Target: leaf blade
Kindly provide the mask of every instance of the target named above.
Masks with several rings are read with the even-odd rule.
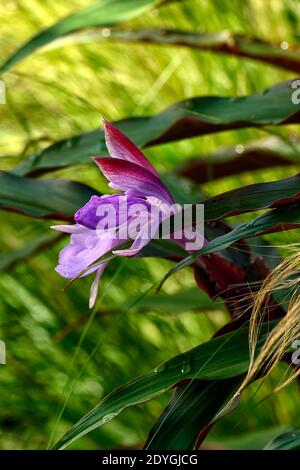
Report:
[[[252,142],[240,148],[236,147],[229,147],[223,148],[211,155],[197,157],[184,164],[177,170],[178,174],[200,184],[225,177],[234,175],[249,171],[262,170],[266,168],[295,165],[300,161],[300,142],[289,139],[284,139],[272,136],[268,138]]]
[[[64,35],[86,28],[101,26],[111,26],[134,18],[147,11],[150,7],[155,5],[156,0],[97,0],[86,8],[65,17],[50,27],[42,31],[25,43],[10,56],[6,60],[0,67],[1,74],[9,70],[14,65],[25,58],[39,48],[46,45]]]
[[[221,380],[238,376],[246,371],[249,363],[248,339],[248,328],[242,328],[222,336],[217,337],[185,353],[174,357],[150,373],[140,377],[117,389],[109,395],[98,405],[77,422],[59,441],[54,447],[61,450],[75,440],[111,420],[126,407],[142,403],[156,397],[180,381],[187,379]],[[266,328],[262,330],[262,334],[259,340],[260,347],[270,327],[270,322]]]
[[[140,147],[146,147],[198,136],[239,128],[252,127],[262,127],[266,125],[282,125],[300,122],[300,104],[293,104],[292,99],[293,90],[291,81],[282,82],[262,92],[242,97],[219,97],[211,96],[197,97],[174,104],[160,113],[152,116],[144,117],[133,117],[116,122],[115,125]],[[52,169],[88,162],[91,156],[106,153],[106,149],[103,131],[97,129],[58,142],[30,157],[13,171],[17,174],[39,174]]]
[[[280,435],[275,438],[265,446],[263,450],[299,450],[300,448],[300,431],[292,431]]]
[[[34,217],[55,218],[63,220],[73,220],[73,215],[76,210],[87,202],[92,195],[98,192],[83,184],[67,180],[58,179],[39,180],[31,178],[17,176],[8,172],[0,171],[0,208],[3,209],[16,211],[16,212]]]
[[[198,32],[164,29],[151,29],[125,30],[113,29],[108,37],[104,36],[101,30],[70,35],[55,42],[52,46],[54,48],[64,46],[71,44],[80,44],[95,41],[116,41],[130,43],[136,43],[154,44],[164,46],[183,46],[198,50],[210,51],[238,56],[263,61],[295,72],[300,73],[300,49],[296,46],[290,46],[287,50],[283,50],[279,45],[264,41],[249,35],[235,34],[227,30],[210,33],[196,33]]]
[[[169,277],[195,262],[196,258],[203,255],[213,253],[217,251],[221,251],[227,248],[239,240],[245,238],[252,237],[266,233],[283,230],[284,229],[292,229],[300,226],[300,206],[296,204],[287,207],[271,210],[264,214],[255,218],[251,222],[242,224],[230,232],[219,237],[211,241],[196,253],[189,255],[170,270],[168,272],[164,277],[158,287],[159,291]]]

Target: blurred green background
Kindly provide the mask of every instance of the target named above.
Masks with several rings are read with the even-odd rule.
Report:
[[[185,306],[187,296],[197,295],[192,273],[189,269],[171,278],[162,290],[171,296],[156,300],[153,291],[143,296],[166,272],[172,263],[156,259],[113,260],[104,274],[98,306],[93,317],[88,309],[90,279],[82,279],[63,292],[65,281],[54,272],[58,253],[65,242],[50,231],[51,221],[34,220],[3,211],[0,215],[1,252],[0,261],[0,338],[7,343],[7,364],[0,367],[0,449],[45,449],[51,438],[56,439],[105,395],[116,387],[153,368],[170,357],[209,339],[230,317],[217,303],[204,310]],[[62,138],[99,126],[101,114],[111,120],[157,112],[179,100],[198,95],[235,95],[250,94],[292,77],[293,73],[256,61],[208,52],[150,45],[124,44],[103,41],[39,52],[27,59],[5,75],[8,102],[0,107],[0,169],[9,170],[34,151]],[[164,5],[127,24],[133,27],[159,27],[212,32],[228,29],[237,33],[247,33],[275,42],[298,43],[300,36],[300,3],[296,0],[187,0]],[[284,369],[280,368],[261,384],[257,382],[248,389],[237,409],[217,423],[203,447],[211,448],[261,448],[282,430],[300,427],[299,393],[295,383],[259,405],[260,400],[270,394],[281,378]],[[89,4],[90,0],[75,0],[66,2],[34,0],[1,0],[0,54],[2,60],[33,34],[71,12]],[[168,393],[148,403],[131,408],[103,427],[72,445],[75,449],[140,448],[148,432],[172,394]],[[159,171],[167,175],[187,158],[210,154],[223,146],[243,144],[275,132],[270,129],[246,129],[197,138],[147,149],[146,153]],[[296,165],[243,174],[203,185],[201,189],[208,196],[248,184],[294,175]],[[107,192],[106,183],[93,164],[87,160],[87,164],[46,174],[88,183],[96,189]],[[282,246],[299,240],[297,230],[286,234],[265,237]],[[296,126],[275,130],[283,138],[296,132]],[[34,255],[27,256],[27,250],[36,244]],[[187,192],[199,190],[187,184],[183,187]]]

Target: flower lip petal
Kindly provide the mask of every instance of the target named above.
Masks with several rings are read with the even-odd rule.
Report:
[[[93,157],[93,159],[99,167],[105,177],[112,183],[111,187],[124,191],[132,190],[136,196],[145,197],[153,196],[162,201],[172,204],[173,200],[171,195],[166,187],[159,178],[152,173],[138,165],[129,161],[116,159],[107,157]]]
[[[83,227],[82,227],[82,231],[72,233],[70,243],[61,250],[57,267],[55,269],[62,277],[69,278],[74,278],[91,265],[107,252],[121,244],[120,239],[112,239],[105,237],[99,237],[96,231]],[[86,276],[97,270],[106,263],[102,263],[99,267],[92,267],[79,277]],[[73,227],[81,227],[81,226],[74,225]]]
[[[148,209],[150,204],[146,201],[135,197],[122,194],[113,194],[115,195],[96,196],[92,196],[88,202],[81,208],[76,211],[74,218],[76,223],[93,230],[96,230],[100,221],[107,218],[108,214],[107,210],[111,208],[112,212],[112,220],[110,220],[110,229],[119,226],[121,220],[128,218],[128,211],[131,205],[142,203]],[[101,206],[103,210],[101,213]]]
[[[78,224],[84,225],[86,227],[91,229],[95,229],[96,227],[96,220],[95,222],[97,208],[101,202],[101,197],[95,195],[90,198],[90,199],[86,204],[75,212],[74,217],[75,222]]]
[[[113,158],[129,161],[138,165],[146,169],[150,172],[159,177],[155,169],[146,157],[135,144],[116,127],[111,123],[104,118],[102,118],[104,128],[106,145],[110,155]]]

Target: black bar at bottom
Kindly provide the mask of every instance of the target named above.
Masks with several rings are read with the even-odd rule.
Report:
[[[173,468],[194,468],[209,465],[217,465],[220,469],[227,465],[231,465],[231,470],[236,469],[241,470],[244,464],[251,465],[266,465],[270,468],[273,463],[277,465],[289,464],[298,458],[298,451],[138,451],[117,451],[112,451],[0,451],[0,468],[3,469],[14,464],[20,465],[20,469],[29,465],[33,468],[40,468],[41,464],[66,464],[71,465],[76,468],[82,468],[90,470],[98,468],[104,469],[110,467],[119,467],[137,469],[141,468],[162,467],[166,466]]]

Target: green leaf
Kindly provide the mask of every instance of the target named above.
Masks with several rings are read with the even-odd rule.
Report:
[[[265,450],[300,450],[300,431],[292,431],[280,435],[273,439],[264,449]]]
[[[0,208],[13,211],[34,217],[42,217],[66,220],[73,220],[74,212],[88,201],[91,196],[97,192],[91,188],[83,184],[66,180],[59,179],[39,180],[31,178],[18,176],[6,172],[0,171]]]
[[[276,166],[286,166],[299,164],[300,158],[300,141],[293,139],[284,139],[273,136],[268,138],[252,142],[244,146],[239,146],[223,148],[215,153],[207,156],[202,156],[194,158],[180,167],[177,171],[179,175],[186,177],[193,181],[201,184],[210,181],[248,171],[262,170],[266,168],[272,168]]]
[[[32,236],[30,240],[25,243],[22,247],[6,253],[1,254],[0,265],[0,270],[7,270],[11,269],[18,263],[26,260],[38,252],[47,248],[55,243],[62,238],[63,234],[59,234],[51,232],[49,233],[37,236]]]
[[[288,178],[271,182],[254,184],[235,189],[218,195],[203,202],[204,206],[205,220],[207,221],[214,220],[242,213],[269,208],[273,208],[291,204],[300,201],[300,173]]]
[[[187,204],[198,203],[206,198],[199,188],[199,187],[178,175],[169,173],[167,174],[160,175],[162,180],[168,188],[173,198],[176,203],[181,204]]]
[[[149,257],[177,259],[181,259],[186,255],[186,251],[172,240],[162,239],[155,239],[150,241],[150,243],[145,246],[139,253],[137,253],[136,257]]]
[[[265,238],[261,237],[255,237],[247,239],[247,243],[250,247],[252,251],[252,256],[258,257],[264,261],[269,270],[272,270],[279,265],[282,260],[282,258],[279,252],[277,247],[268,242]]]
[[[161,394],[180,381],[187,379],[220,380],[235,377],[242,374],[247,370],[249,363],[248,338],[248,328],[244,327],[222,336],[217,337],[186,352],[174,357],[149,373],[140,377],[117,389],[107,396],[92,410],[82,418],[60,439],[55,448],[60,449],[64,448],[82,436],[106,423],[115,417],[126,407],[145,402]],[[271,324],[269,323],[262,330],[258,348],[262,345],[265,335],[269,331]]]
[[[258,60],[279,66],[295,72],[300,73],[300,48],[296,46],[291,46],[286,50],[282,49],[279,45],[270,43],[249,35],[235,34],[227,30],[213,33],[197,33],[191,31],[169,30],[165,29],[135,30],[112,29],[109,35],[103,34],[102,30],[98,31],[86,32],[71,35],[61,39],[52,44],[53,48],[76,44],[80,44],[95,41],[103,41],[138,42],[149,44],[153,44],[173,46],[184,46],[200,50],[205,50],[229,54]]]
[[[158,288],[159,290],[169,277],[184,268],[194,263],[197,257],[203,255],[226,249],[235,242],[241,239],[263,234],[272,231],[272,232],[296,228],[300,226],[300,206],[296,204],[289,206],[272,210],[271,210],[264,214],[255,218],[250,222],[242,224],[230,232],[223,235],[209,242],[199,251],[188,256],[171,269],[162,280]]]
[[[217,438],[218,445],[225,450],[261,450],[272,438],[280,433],[286,432],[289,428],[285,425],[276,425],[276,426],[269,428],[260,429],[253,431],[242,433],[235,434],[230,432],[219,438]]]
[[[156,310],[164,312],[168,312],[176,313],[189,310],[200,310],[204,311],[209,310],[218,310],[224,308],[222,300],[214,301],[203,291],[195,287],[196,288],[183,289],[178,292],[171,294],[166,294],[162,292],[158,294],[150,295],[145,296],[143,299],[139,300],[137,310]]]
[[[103,1],[99,0],[87,8],[64,18],[48,29],[43,31],[26,43],[11,56],[6,61],[0,68],[0,73],[4,72],[16,63],[43,46],[47,49],[53,49],[70,45],[87,43],[97,41],[115,41],[133,43],[139,42],[149,44],[154,44],[172,46],[184,46],[200,50],[219,52],[262,61],[299,73],[300,71],[299,47],[291,45],[287,50],[282,49],[280,45],[274,44],[249,35],[238,34],[225,30],[213,33],[201,33],[186,31],[162,29],[112,29],[107,33],[103,26],[114,26],[143,14],[148,8],[158,3],[153,0],[117,0]],[[90,31],[84,30],[91,27],[100,27],[100,30]],[[99,14],[100,8],[103,14],[102,19]]]
[[[85,203],[91,195],[96,193],[96,191],[82,184],[68,181],[51,179],[47,180],[38,180],[26,177],[21,177],[10,173],[0,172],[0,178],[2,189],[0,193],[0,207],[5,208],[20,210],[26,214],[36,217],[48,217],[60,206],[58,218],[72,215],[75,211]],[[202,202],[205,206],[205,220],[210,221],[242,213],[271,207],[272,208],[291,204],[300,200],[300,173],[295,176],[274,182],[254,184],[233,190]],[[66,199],[64,204],[58,206],[57,196]],[[41,199],[41,195],[36,199],[37,194],[47,196]],[[16,187],[21,188],[21,195],[19,191]],[[23,201],[27,207],[22,207]]]
[[[119,129],[127,135],[140,147],[161,144],[167,142],[238,128],[251,127],[261,127],[267,125],[280,125],[300,122],[300,104],[293,104],[292,95],[295,90],[292,87],[292,81],[285,81],[278,84],[262,92],[247,96],[235,97],[217,97],[213,96],[199,97],[177,103],[156,115],[145,117],[135,117],[122,120],[115,123]],[[18,174],[38,174],[51,169],[88,162],[91,156],[106,153],[106,149],[103,131],[98,129],[93,131],[77,135],[54,144],[27,159],[14,171]]]
[[[24,44],[5,61],[0,67],[0,73],[4,73],[17,63],[27,57],[38,49],[67,34],[84,29],[99,26],[112,26],[132,19],[146,12],[151,7],[158,3],[156,0],[97,0],[86,8],[63,18],[52,26],[42,31]]]
[[[218,381],[191,381],[189,384],[183,383],[178,386],[174,395],[169,405],[155,424],[151,430],[146,444],[145,449],[150,450],[158,450],[162,449],[175,450],[191,450],[199,446],[201,442],[198,439],[199,433],[207,427],[213,421],[217,414],[234,394],[241,382],[243,377],[238,376],[230,379]]]

